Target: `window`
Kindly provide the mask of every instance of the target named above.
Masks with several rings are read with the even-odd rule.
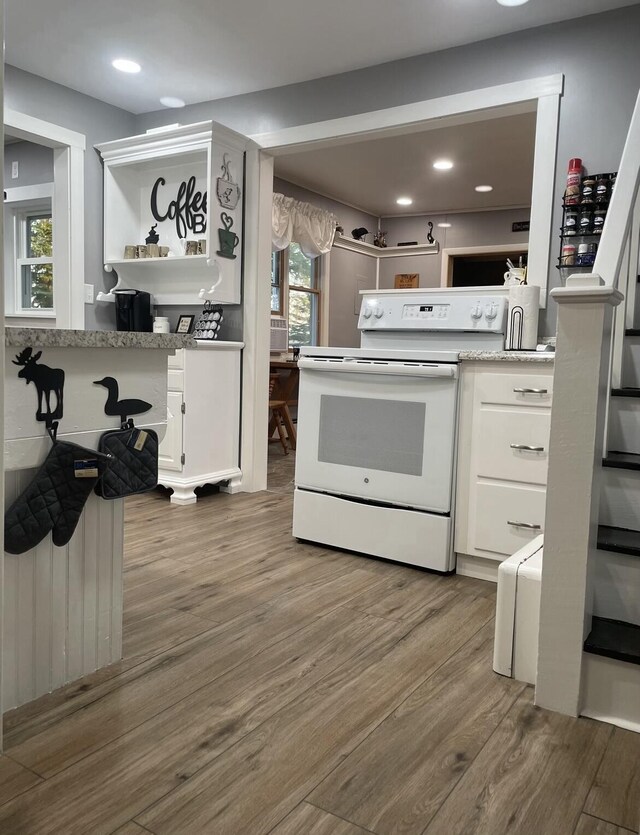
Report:
[[[293,242],[287,249],[273,254],[272,259],[271,286],[271,311],[276,314],[287,315],[289,331],[289,346],[317,345],[319,333],[320,291],[320,258],[309,259],[302,251],[297,243]]]
[[[16,212],[16,273],[17,285],[16,292],[17,308],[23,311],[44,310],[53,311],[53,253],[52,244],[53,228],[51,212],[33,211]]]

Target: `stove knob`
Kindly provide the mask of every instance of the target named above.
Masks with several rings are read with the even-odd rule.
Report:
[[[475,304],[470,311],[470,315],[472,319],[477,320],[481,319],[483,314],[482,308],[480,304]]]
[[[365,319],[369,319],[371,317],[372,313],[372,309],[369,307],[365,307],[364,312],[363,310],[363,315]]]
[[[485,316],[488,321],[494,320],[497,316],[498,311],[498,307],[496,303],[492,303],[486,306],[485,312]]]
[[[377,319],[381,319],[383,315],[384,311],[381,307],[376,307],[374,311],[374,314]]]

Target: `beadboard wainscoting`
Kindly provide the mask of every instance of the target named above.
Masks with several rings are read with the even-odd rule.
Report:
[[[7,710],[28,702],[90,672],[118,660],[122,653],[122,577],[124,500],[106,501],[92,495],[89,499],[74,535],[66,547],[55,547],[49,535],[35,548],[20,555],[5,554],[5,587],[16,591],[5,598],[3,654],[3,709]],[[5,497],[8,506],[33,478],[35,470],[19,470],[5,474]]]

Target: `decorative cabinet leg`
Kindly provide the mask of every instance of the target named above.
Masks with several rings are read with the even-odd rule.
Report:
[[[233,494],[241,492],[242,475],[237,475],[227,481],[229,482],[220,484],[220,491],[226,493]]]
[[[173,492],[170,498],[171,503],[179,505],[189,505],[197,502],[197,497],[192,487],[172,487]]]

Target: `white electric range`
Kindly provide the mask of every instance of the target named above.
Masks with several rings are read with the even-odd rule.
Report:
[[[361,348],[301,348],[293,529],[296,538],[448,573],[456,569],[453,547],[454,484],[458,401],[458,352],[464,349],[503,350],[506,325],[506,297],[430,294],[405,296],[401,293],[364,297],[357,326],[361,332]]]

